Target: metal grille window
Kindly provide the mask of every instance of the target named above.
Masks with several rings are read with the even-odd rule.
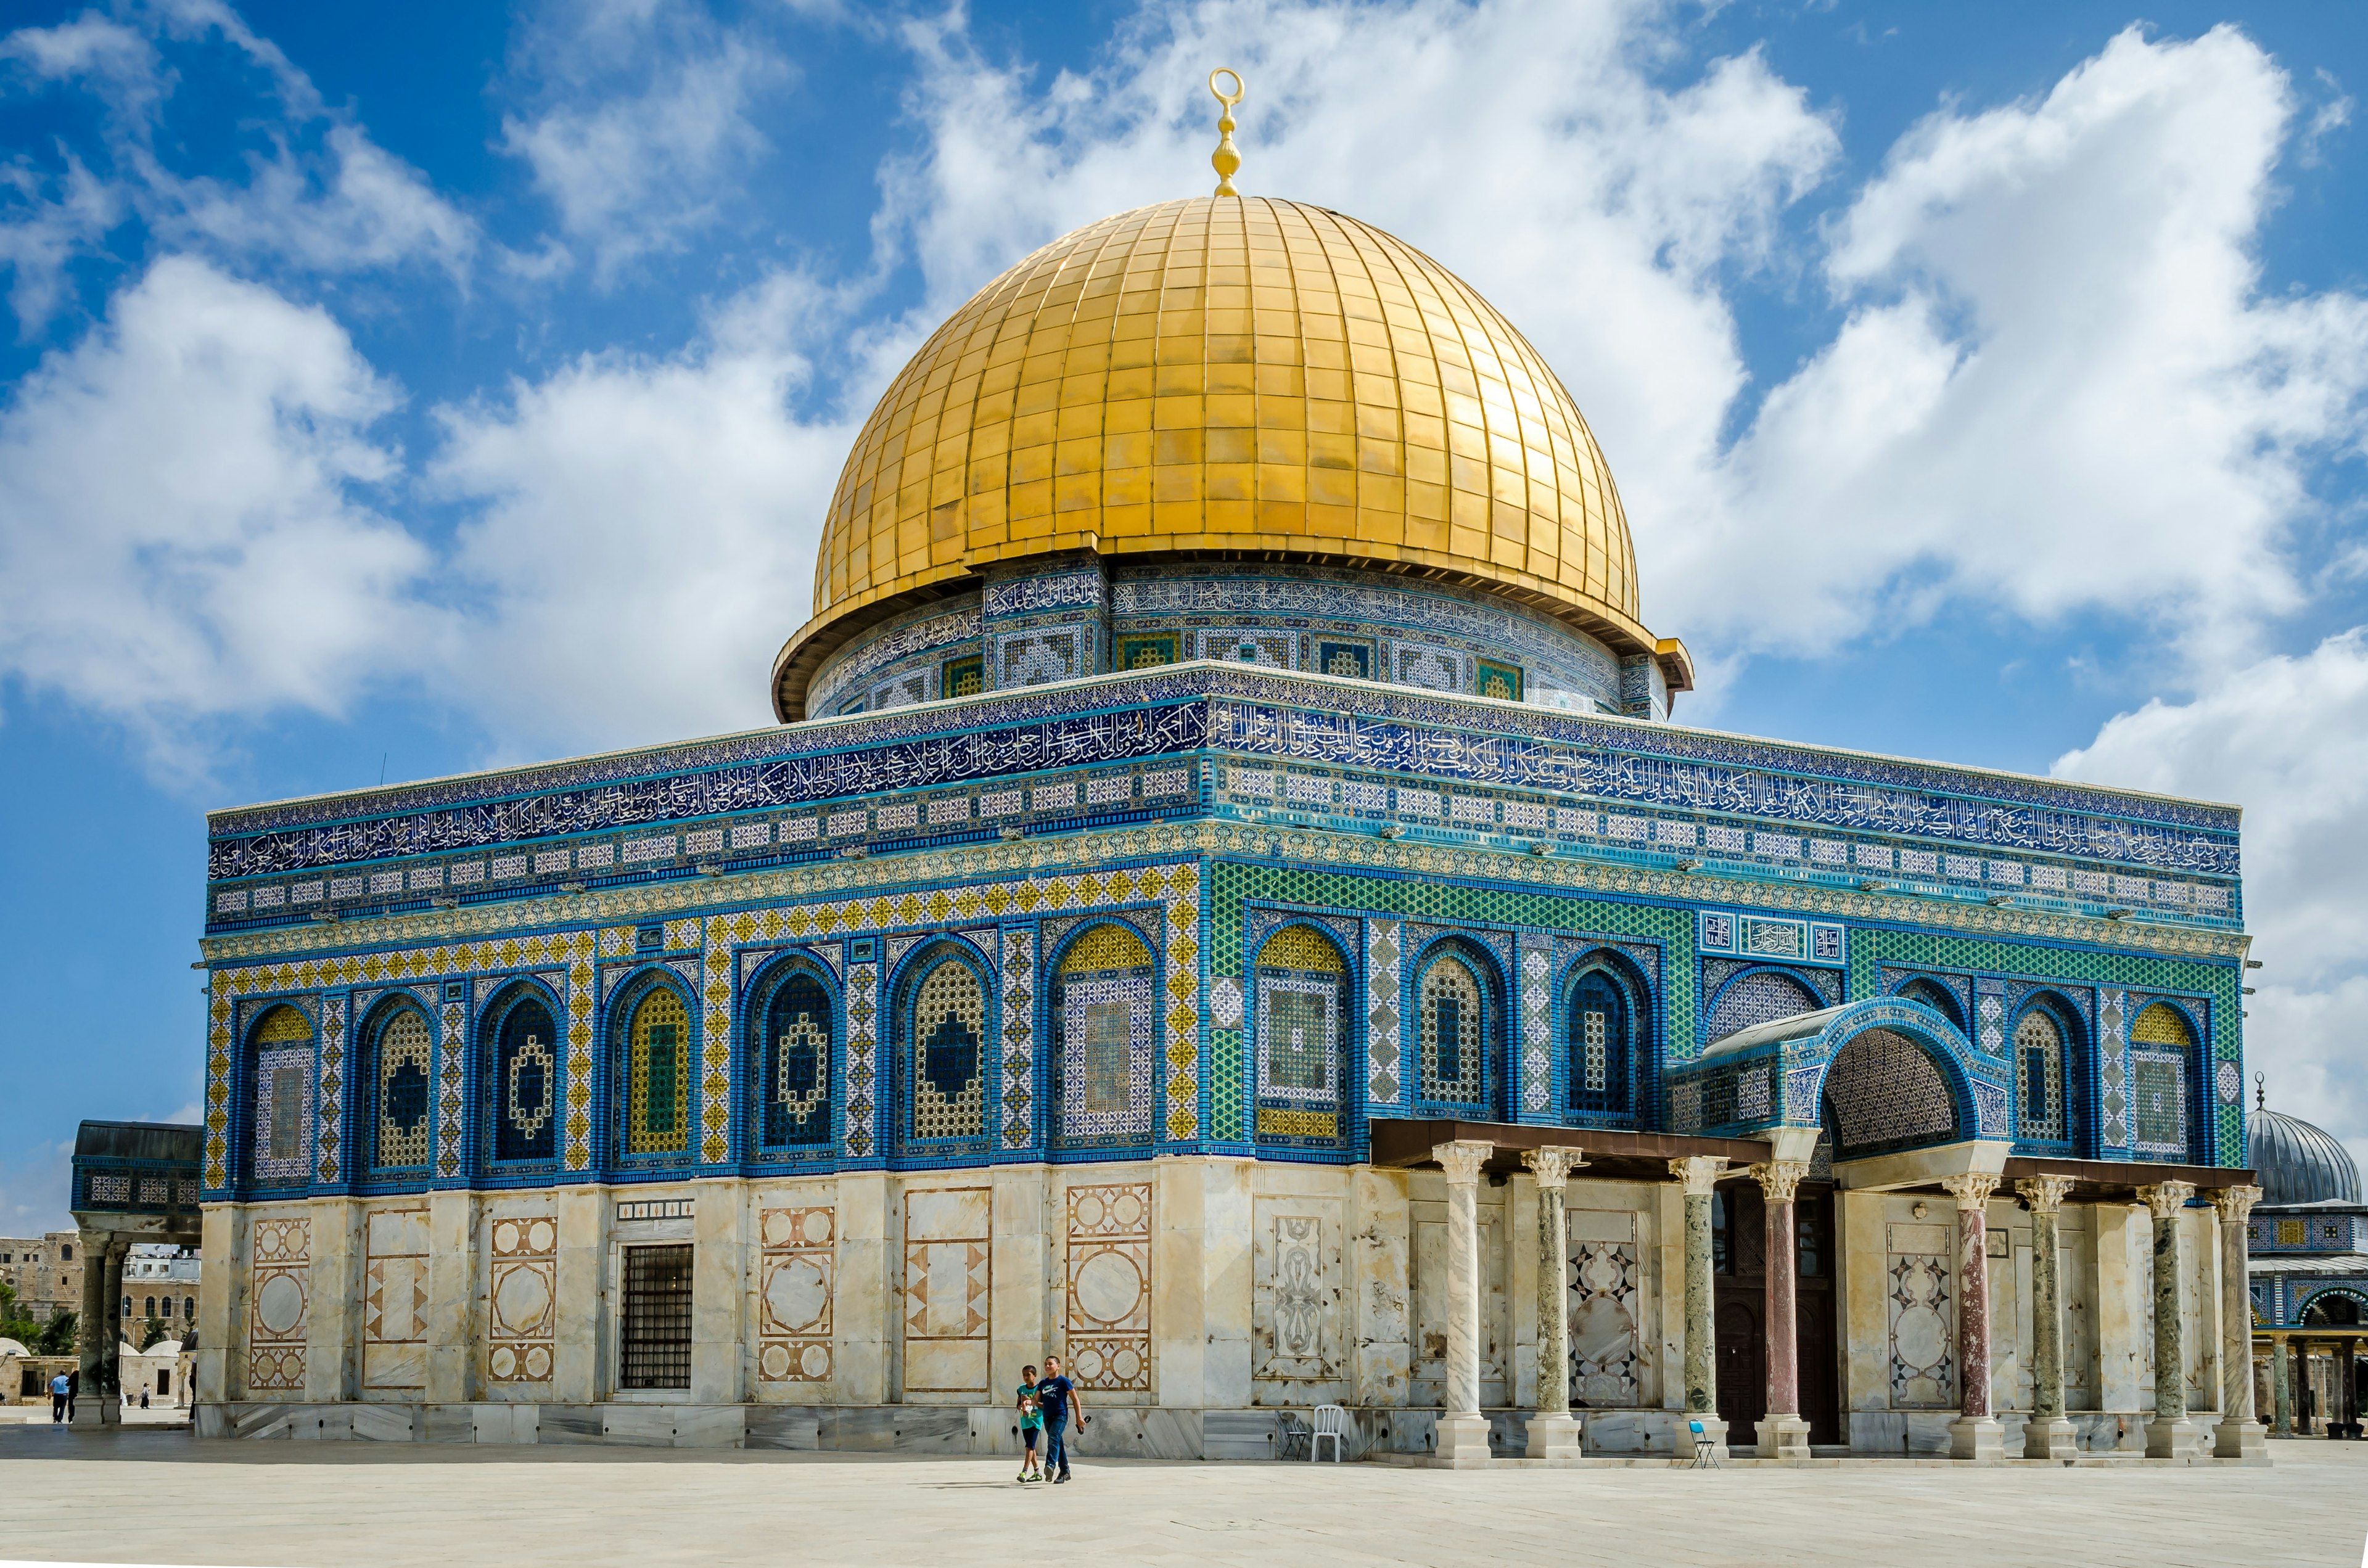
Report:
[[[692,1246],[689,1244],[634,1245],[624,1249],[624,1283],[620,1346],[620,1386],[626,1389],[688,1389],[689,1381]]]

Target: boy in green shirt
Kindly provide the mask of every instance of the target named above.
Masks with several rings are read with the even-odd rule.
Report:
[[[1039,1465],[1038,1446],[1042,1418],[1036,1394],[1037,1369],[1030,1365],[1023,1368],[1023,1380],[1017,1391],[1017,1405],[1019,1421],[1019,1430],[1023,1446],[1023,1467],[1017,1479],[1021,1483],[1041,1482],[1046,1478]]]

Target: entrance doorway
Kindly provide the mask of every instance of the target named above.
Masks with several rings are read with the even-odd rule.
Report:
[[[1756,1184],[1747,1181],[1721,1185],[1713,1195],[1713,1313],[1718,1415],[1728,1423],[1728,1443],[1739,1447],[1757,1441],[1757,1425],[1766,1411],[1765,1352],[1766,1247],[1764,1200]],[[1795,1350],[1800,1409],[1813,1444],[1840,1444],[1831,1188],[1803,1185],[1796,1196],[1794,1250],[1796,1290]]]

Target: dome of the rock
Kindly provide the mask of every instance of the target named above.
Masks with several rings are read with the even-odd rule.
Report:
[[[1654,656],[1679,689],[1690,680],[1679,645],[1657,642],[1642,625],[1630,531],[1608,465],[1571,396],[1530,343],[1465,282],[1395,237],[1331,210],[1273,199],[1213,197],[1161,203],[1116,215],[1049,244],[992,281],[941,326],[882,396],[846,463],[821,536],[811,621],[785,646],[774,670],[774,703],[783,718],[802,717],[814,672],[850,638],[901,610],[978,584],[982,568],[1080,550],[1119,562],[1201,558],[1311,562],[1419,575],[1522,602],[1621,653]]]

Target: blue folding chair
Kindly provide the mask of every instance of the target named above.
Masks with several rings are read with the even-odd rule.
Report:
[[[1689,1421],[1689,1427],[1693,1439],[1694,1450],[1694,1462],[1690,1468],[1719,1468],[1716,1440],[1706,1433],[1702,1420],[1697,1419]]]

